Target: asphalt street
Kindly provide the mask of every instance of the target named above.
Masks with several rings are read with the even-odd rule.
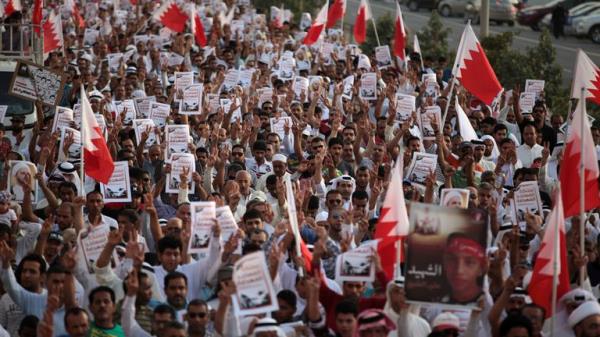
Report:
[[[554,46],[556,50],[556,59],[563,69],[564,84],[570,83],[575,63],[576,53],[578,48],[583,49],[592,60],[598,65],[600,65],[600,44],[595,44],[587,38],[566,37],[557,40],[552,37],[554,41]],[[520,26],[518,24],[513,27],[506,25],[498,25],[490,24],[490,34],[496,34],[508,31],[519,33],[513,40],[513,48],[521,50],[531,47],[538,43],[540,33],[532,30],[528,27]],[[417,31],[425,27],[430,16],[430,11],[423,9],[417,12],[410,12],[407,7],[403,6],[402,9],[404,21],[409,31]],[[448,42],[450,49],[457,49],[463,29],[465,25],[464,18],[460,17],[442,18],[443,25],[449,30],[448,38]],[[394,17],[396,11],[394,2],[386,2],[379,0],[371,0],[370,4],[373,15],[376,19],[388,12]],[[348,0],[345,20],[349,24],[353,24],[361,0]],[[479,35],[479,26],[473,26],[474,31]],[[408,44],[412,44],[412,39]]]

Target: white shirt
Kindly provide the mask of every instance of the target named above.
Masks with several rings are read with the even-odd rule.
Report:
[[[530,168],[536,158],[541,158],[544,147],[538,144],[536,144],[532,147],[526,144],[523,144],[517,148],[517,158],[522,162],[523,167]]]

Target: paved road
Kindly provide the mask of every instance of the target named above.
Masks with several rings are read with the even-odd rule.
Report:
[[[586,38],[581,39],[573,37],[566,37],[554,42],[557,60],[563,69],[563,78],[566,85],[570,83],[574,66],[577,48],[582,48],[593,61],[600,66],[600,45],[592,42]],[[491,24],[490,29],[490,33],[495,34],[507,31],[519,32],[519,35],[515,36],[513,43],[513,48],[523,50],[528,47],[534,46],[538,41],[540,33],[532,31],[529,27],[520,26],[510,27],[503,25],[500,26]],[[451,49],[457,49],[462,32],[464,28],[464,18],[453,17],[455,18],[442,18],[443,25],[450,31],[448,38],[448,43]],[[410,12],[407,7],[402,7],[403,15],[406,24],[410,30],[420,30],[426,25],[430,15],[430,12],[426,10],[421,10],[417,12]],[[370,3],[373,14],[375,18],[383,15],[388,12],[395,16],[395,3],[387,3],[380,0],[371,0]],[[348,24],[353,24],[360,1],[361,0],[347,0],[347,14],[345,19]],[[479,34],[479,26],[474,26],[475,33]]]

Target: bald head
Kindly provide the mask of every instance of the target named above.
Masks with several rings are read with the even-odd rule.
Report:
[[[236,176],[235,179],[238,185],[239,185],[239,189],[242,195],[246,196],[249,194],[251,182],[251,176],[247,171],[243,170],[236,172]]]

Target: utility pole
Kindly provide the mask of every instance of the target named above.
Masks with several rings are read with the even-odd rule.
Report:
[[[489,33],[489,20],[490,4],[490,0],[481,0],[480,17],[480,32],[481,38],[487,37]]]

